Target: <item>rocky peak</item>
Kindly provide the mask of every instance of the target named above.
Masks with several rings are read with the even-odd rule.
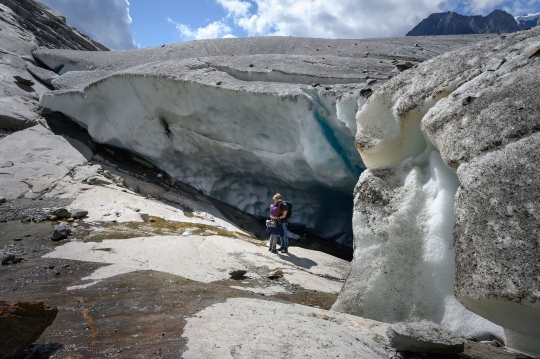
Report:
[[[509,33],[516,32],[522,30],[512,15],[502,10],[495,10],[486,16],[465,16],[454,12],[438,13],[432,14],[421,22],[410,31],[406,36],[450,35],[465,34]]]

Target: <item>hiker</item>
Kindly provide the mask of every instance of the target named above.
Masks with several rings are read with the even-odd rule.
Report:
[[[272,219],[266,221],[267,227],[266,231],[270,236],[270,242],[269,251],[276,254],[279,252],[276,249],[277,241],[279,237],[283,235],[283,228],[279,219],[278,202],[273,203],[275,204],[270,205],[270,218]]]
[[[281,241],[281,247],[277,250],[283,253],[288,253],[288,246],[289,248],[288,237],[287,226],[288,222],[287,218],[291,216],[288,215],[288,208],[287,204],[283,200],[281,194],[277,193],[273,196],[273,198],[278,209],[278,215],[273,218],[271,215],[271,219],[278,220],[283,230],[283,234],[280,235]]]

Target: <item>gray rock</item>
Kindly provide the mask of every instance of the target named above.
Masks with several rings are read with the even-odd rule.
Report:
[[[7,200],[5,200],[7,199],[1,196],[0,197],[0,203],[6,203]]]
[[[21,196],[34,197],[39,197],[40,193],[46,190],[73,170],[74,167],[86,163],[86,159],[66,141],[63,137],[55,135],[42,126],[38,125],[28,129],[16,132],[0,140],[0,152],[3,158],[8,158],[14,165],[1,170],[5,175],[0,177],[0,187],[2,191],[2,195],[8,199],[13,199]]]
[[[36,77],[41,81],[49,86],[53,87],[52,81],[60,77],[59,76],[59,75],[52,71],[48,70],[28,64],[27,63],[26,67],[28,71],[29,72]]]
[[[71,212],[65,208],[57,208],[52,210],[51,214],[59,219],[69,218],[71,216]]]
[[[71,217],[72,217],[76,219],[82,218],[88,215],[88,211],[83,209],[72,209],[71,212]]]
[[[248,271],[243,269],[235,269],[237,270],[231,269],[229,272],[229,276],[234,279],[242,278]]]
[[[71,235],[71,230],[67,224],[65,223],[60,223],[60,224],[53,227],[53,231],[51,232],[50,239],[54,241],[58,241],[67,238],[70,233]]]
[[[441,326],[426,322],[419,322],[415,323],[397,323],[390,326],[387,330],[387,336],[391,346],[400,351],[423,353],[449,354],[460,353],[464,351],[464,339],[458,337],[451,332]]]
[[[15,112],[5,108],[0,108],[0,129],[8,130],[13,131],[19,131],[36,125],[36,119],[30,116],[26,113],[19,112]]]
[[[133,186],[129,186],[128,189],[133,192],[135,193],[139,193],[139,187],[136,185],[131,185]]]
[[[30,86],[29,87],[36,85],[35,84],[32,80],[25,78],[21,76],[16,75],[14,76],[13,76],[16,81],[26,86]]]
[[[11,255],[11,254],[7,256],[2,259],[1,264],[4,265],[8,264],[11,261],[16,258],[15,255]]]

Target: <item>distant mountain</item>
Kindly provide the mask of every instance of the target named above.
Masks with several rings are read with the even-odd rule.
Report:
[[[466,16],[458,14],[454,12],[438,13],[433,14],[423,20],[406,35],[407,36],[447,35],[464,34],[509,33],[519,31],[523,29],[514,17],[506,12],[501,10],[495,10],[487,16]]]
[[[540,25],[540,13],[535,13],[537,14],[531,14],[524,16],[519,16],[515,17],[515,19],[522,29],[531,28]]]

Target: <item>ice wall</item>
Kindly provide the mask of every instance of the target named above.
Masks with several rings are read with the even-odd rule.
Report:
[[[351,245],[350,218],[352,207],[351,192],[363,166],[353,140],[356,127],[353,114],[358,110],[359,89],[338,99],[334,92],[314,89],[310,86],[274,85],[272,91],[257,84],[242,89],[235,86],[239,81],[222,72],[210,71],[203,62],[190,61],[161,63],[158,69],[149,66],[108,77],[79,91],[66,91],[62,94],[44,95],[41,104],[55,111],[61,111],[87,128],[92,137],[101,142],[135,152],[176,178],[191,185],[206,194],[256,216],[265,216],[273,193],[279,192],[296,205],[291,222],[324,237]],[[205,77],[205,83],[194,82],[201,77]],[[173,73],[182,73],[177,76],[169,76]]]
[[[459,184],[457,177],[443,162],[439,153],[432,145],[428,145],[423,153],[393,166],[366,170],[361,176],[356,188],[353,222],[353,230],[355,237],[355,252],[351,273],[333,309],[385,322],[415,321],[430,320],[454,331],[459,335],[487,338],[490,333],[503,338],[502,328],[467,310],[454,296],[455,253],[453,242],[454,197]]]

